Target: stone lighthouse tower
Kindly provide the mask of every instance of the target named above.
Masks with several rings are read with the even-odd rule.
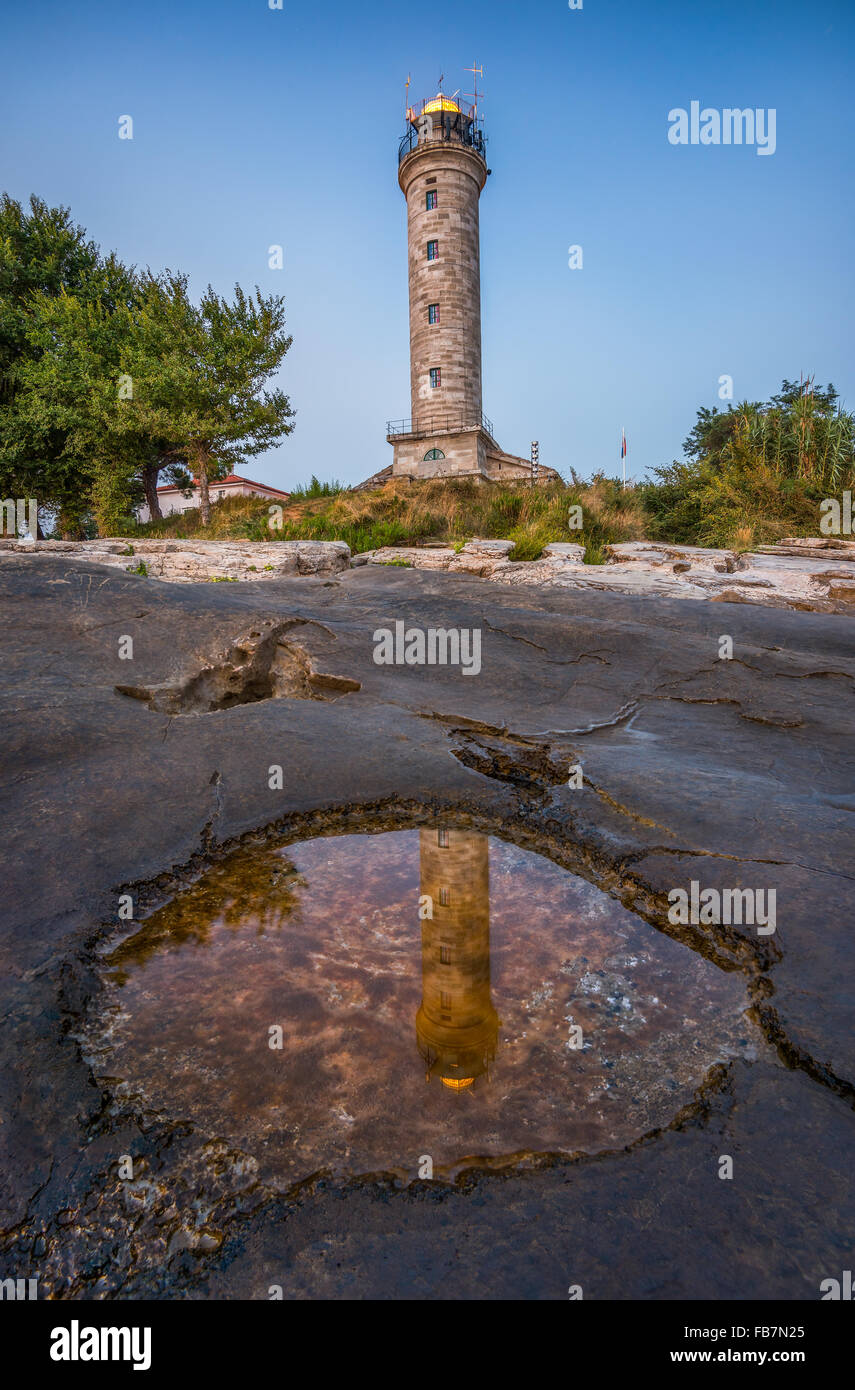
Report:
[[[488,178],[484,136],[477,108],[441,94],[407,111],[407,128],[399,148],[398,181],[407,203],[411,403],[410,418],[387,423],[387,439],[394,446],[393,477],[469,476],[479,478],[529,478],[531,461],[501,451],[482,406],[479,200]]]

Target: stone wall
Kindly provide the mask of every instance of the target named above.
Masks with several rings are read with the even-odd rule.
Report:
[[[393,472],[395,476],[416,477],[446,477],[485,472],[485,446],[480,429],[474,429],[415,438],[408,436],[395,441]],[[432,449],[439,449],[445,454],[445,459],[425,461],[424,454]]]

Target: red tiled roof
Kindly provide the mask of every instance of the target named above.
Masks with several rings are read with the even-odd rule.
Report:
[[[209,484],[212,491],[226,484],[245,484],[251,487],[263,488],[267,491],[287,499],[291,493],[274,488],[270,485],[257,482],[231,473],[225,477]],[[182,491],[175,483],[157,487],[157,493],[169,491]],[[194,486],[198,487],[200,481],[194,477],[193,482]]]

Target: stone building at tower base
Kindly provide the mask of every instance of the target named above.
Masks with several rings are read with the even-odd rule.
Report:
[[[480,481],[511,482],[531,482],[531,460],[504,452],[483,423],[444,431],[413,429],[387,432],[387,441],[393,445],[393,463],[359,484],[358,489],[380,486],[391,480],[412,481],[433,478],[473,478]],[[559,480],[560,476],[554,469],[540,465],[537,483]]]

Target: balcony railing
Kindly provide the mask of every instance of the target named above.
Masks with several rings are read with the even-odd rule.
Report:
[[[446,112],[432,117],[432,129],[428,135],[420,141],[418,129],[409,124],[399,144],[399,164],[415,147],[439,141],[447,141],[460,144],[472,150],[486,160],[486,138],[483,131],[465,118]]]
[[[481,428],[493,438],[493,424],[483,412],[462,416],[438,414],[394,421],[387,421],[386,430],[387,437],[401,435],[430,435],[444,433],[452,433],[468,429]]]

